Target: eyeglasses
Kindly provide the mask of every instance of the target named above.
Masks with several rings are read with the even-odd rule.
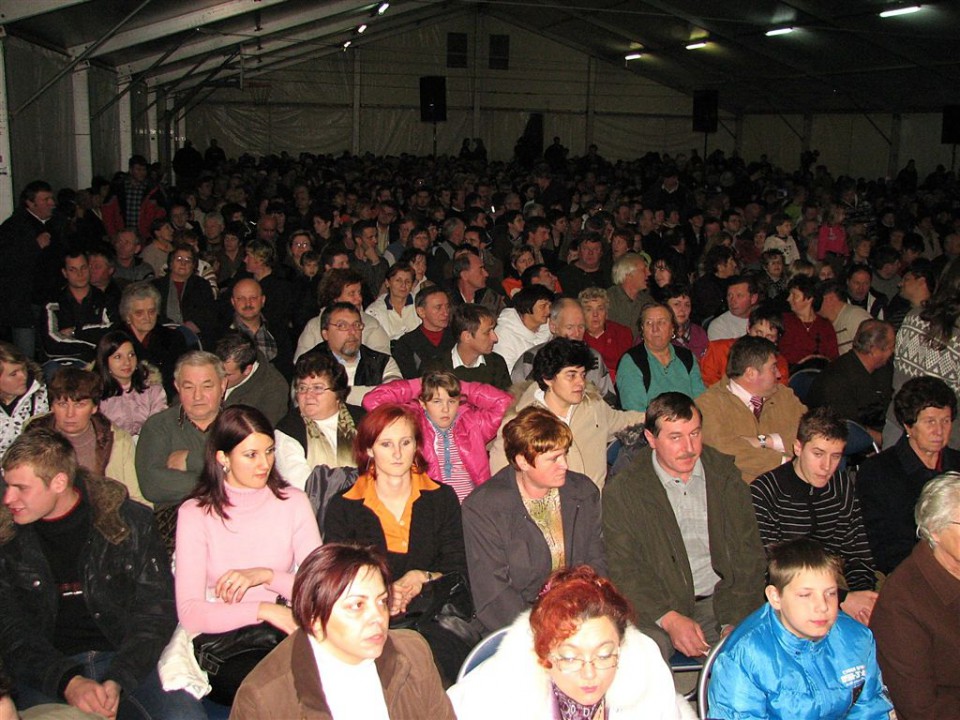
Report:
[[[643,322],[643,326],[650,329],[667,327],[673,324],[671,321],[663,319],[654,321],[652,320],[647,320]]]
[[[552,661],[560,672],[566,674],[573,674],[582,671],[585,665],[589,664],[597,671],[612,669],[618,666],[619,658],[619,653],[611,653],[613,654],[597,656],[589,660],[578,657],[566,657],[554,655],[550,656]]]
[[[330,388],[320,385],[297,385],[296,390],[297,394],[309,395],[321,395],[329,390]]]
[[[358,321],[351,323],[341,321],[334,323],[330,323],[330,326],[342,332],[345,332],[351,329],[360,332],[365,328],[365,323]]]
[[[185,256],[179,255],[172,258],[176,262],[180,262],[193,263],[193,256]]]

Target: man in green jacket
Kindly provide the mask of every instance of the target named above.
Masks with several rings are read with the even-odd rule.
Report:
[[[666,660],[677,650],[690,657],[706,656],[711,646],[763,602],[766,564],[747,484],[743,483],[732,458],[702,444],[701,415],[692,399],[681,393],[667,392],[654,399],[647,408],[644,433],[650,447],[642,449],[633,461],[609,481],[602,497],[605,544],[611,578],[632,603],[641,630],[657,642]]]

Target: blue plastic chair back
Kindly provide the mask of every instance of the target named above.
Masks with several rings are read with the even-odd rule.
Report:
[[[806,404],[813,382],[820,370],[812,368],[807,368],[796,372],[789,378],[788,385],[797,397],[802,403]]]
[[[507,628],[503,628],[482,639],[470,652],[464,661],[457,676],[457,682],[482,663],[494,655],[507,631]]]

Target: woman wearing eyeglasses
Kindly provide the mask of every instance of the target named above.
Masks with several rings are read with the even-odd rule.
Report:
[[[612,583],[586,565],[556,571],[547,582],[531,612],[522,614],[508,629],[496,653],[448,691],[459,720],[483,720],[502,716],[535,719],[622,720],[629,718],[661,720],[696,717],[691,706],[675,693],[672,676],[653,641],[630,624],[631,608]]]
[[[346,371],[331,353],[312,351],[301,356],[296,363],[294,375],[295,408],[279,421],[274,432],[276,444],[276,465],[282,477],[294,487],[302,490],[315,467],[322,465],[333,467],[354,466],[352,442],[356,434],[355,422],[344,403],[349,389]]]
[[[691,350],[671,344],[677,330],[677,323],[671,307],[661,304],[650,304],[642,308],[638,323],[642,336],[642,343],[629,349],[621,358],[618,367],[616,384],[624,410],[645,411],[649,401],[664,392],[672,391],[681,392],[695,399],[706,390],[697,361]]]

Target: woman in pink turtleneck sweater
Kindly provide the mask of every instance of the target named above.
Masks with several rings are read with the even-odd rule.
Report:
[[[225,408],[212,426],[207,442],[205,465],[196,489],[179,509],[176,542],[176,601],[180,623],[190,633],[217,634],[264,622],[278,629],[278,640],[296,628],[290,609],[278,599],[290,600],[296,567],[321,543],[317,522],[306,494],[287,485],[274,467],[273,429],[260,411],[242,405]],[[224,664],[216,675],[211,675],[212,700],[229,705],[241,680],[267,652],[248,653]]]

